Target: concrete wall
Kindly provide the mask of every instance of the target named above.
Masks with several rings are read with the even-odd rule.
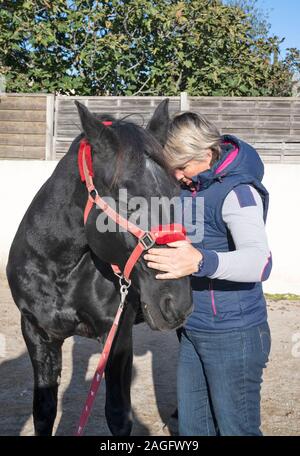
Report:
[[[267,230],[274,263],[273,270],[270,278],[264,285],[265,291],[271,293],[293,293],[300,294],[300,241],[300,165],[278,164],[265,164],[265,177],[263,182],[270,192],[270,207],[267,225]],[[1,220],[0,243],[0,275],[4,274],[10,245],[23,215],[36,192],[50,175],[58,162],[48,161],[0,161],[0,208]]]
[[[287,164],[267,164],[265,167],[265,176],[263,182],[270,194],[270,202],[269,213],[267,223],[267,230],[269,242],[273,257],[273,269],[269,280],[264,285],[265,292],[274,293],[295,293],[300,295],[300,186],[300,164],[289,165]]]
[[[19,224],[22,218],[33,198],[39,189],[51,174],[58,162],[52,161],[22,160],[0,160],[0,215],[1,219],[0,232],[0,276],[5,275],[5,270],[10,246],[17,230]]]

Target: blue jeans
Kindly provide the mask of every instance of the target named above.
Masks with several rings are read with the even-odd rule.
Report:
[[[267,363],[271,344],[270,332],[268,323],[264,323],[258,326],[246,329],[239,329],[228,332],[212,332],[183,330],[181,338],[177,380],[179,435],[187,436],[230,435],[240,436],[261,435],[260,426],[260,393],[263,370]]]

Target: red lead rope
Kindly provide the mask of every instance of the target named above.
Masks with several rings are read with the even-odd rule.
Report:
[[[104,373],[113,341],[118,327],[120,318],[124,307],[125,298],[128,292],[126,285],[121,285],[121,301],[116,315],[112,326],[109,333],[94,375],[88,395],[80,417],[79,423],[76,431],[75,436],[82,436],[84,429],[86,425],[92,409],[96,396],[98,390]]]

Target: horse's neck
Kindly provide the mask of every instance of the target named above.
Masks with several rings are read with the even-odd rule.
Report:
[[[47,258],[51,259],[60,264],[76,264],[77,262],[88,249],[84,228],[83,217],[84,210],[87,199],[87,191],[84,185],[80,180],[77,165],[77,159],[76,154],[68,153],[58,164],[52,175],[45,184],[37,195],[30,208],[27,219],[27,224],[30,224],[43,250],[43,254],[47,255]]]

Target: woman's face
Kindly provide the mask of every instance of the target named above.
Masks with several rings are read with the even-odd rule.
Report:
[[[210,164],[212,156],[212,155],[211,151],[208,151],[207,155],[204,160],[199,161],[194,159],[189,161],[182,166],[178,168],[176,168],[174,173],[177,180],[181,181],[187,185],[191,184],[192,182],[192,177],[208,169],[210,169]]]

